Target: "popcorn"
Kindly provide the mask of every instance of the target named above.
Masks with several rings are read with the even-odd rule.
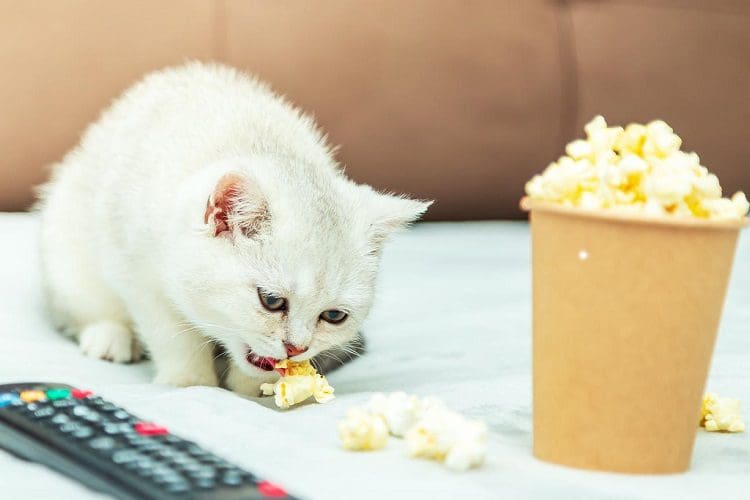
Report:
[[[446,408],[441,401],[431,398],[420,399],[402,392],[388,394],[375,394],[363,408],[351,410],[339,425],[339,433],[345,449],[373,449],[382,442],[379,440],[381,423],[394,436],[405,438],[407,450],[410,456],[430,459],[440,461],[452,470],[463,471],[482,465],[486,452],[487,430],[485,423],[470,420]]]
[[[682,140],[666,122],[657,120],[644,125],[631,123],[626,127],[609,127],[603,117],[597,116],[584,127],[586,138],[572,141],[565,147],[566,155],[549,165],[541,175],[536,175],[525,185],[526,193],[533,200],[547,201],[590,210],[611,210],[621,213],[659,217],[669,216],[732,220],[743,219],[750,209],[745,193],[739,192],[730,198],[723,198],[719,179],[700,163],[699,155],[681,151]]]
[[[384,420],[381,416],[367,412],[356,408],[349,411],[344,418],[338,425],[339,434],[344,448],[353,451],[369,451],[383,448],[387,444],[388,436],[388,428]]]
[[[738,399],[726,398],[722,398],[714,393],[706,393],[703,399],[701,411],[701,418],[700,425],[706,428],[707,431],[743,432],[746,426],[742,420],[740,403]]]
[[[405,438],[408,452],[410,456],[431,459],[444,462],[446,466],[453,470],[462,471],[479,466],[483,463],[486,452],[487,428],[483,422],[469,420],[459,414],[446,409],[438,410],[432,410],[424,413],[416,425],[407,432]]]
[[[665,158],[676,152],[680,149],[682,142],[681,138],[673,133],[673,129],[663,121],[657,120],[646,125],[646,140],[643,145],[643,153],[645,157],[650,155]]]
[[[319,403],[326,403],[334,398],[334,390],[328,383],[327,379],[318,373],[308,360],[299,362],[287,360],[282,360],[276,363],[275,368],[283,376],[275,383],[263,383],[260,388],[263,395],[267,396],[275,395],[275,403],[279,408],[286,409],[293,405],[300,403],[312,397]]]
[[[422,402],[415,396],[409,396],[403,392],[396,392],[389,395],[380,393],[373,395],[365,408],[372,413],[380,415],[385,421],[391,434],[398,437],[403,437],[408,430],[415,425],[422,411]]]

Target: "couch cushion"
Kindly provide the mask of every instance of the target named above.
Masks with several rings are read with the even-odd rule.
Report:
[[[463,2],[401,2],[394,0],[371,2],[262,2],[193,0],[154,3],[142,1],[113,5],[82,0],[57,4],[4,3],[0,20],[0,65],[15,78],[0,80],[0,152],[0,209],[21,209],[31,201],[30,185],[46,178],[45,165],[58,159],[75,144],[81,131],[110,100],[144,72],[191,58],[223,60],[259,74],[301,106],[317,115],[334,143],[341,145],[341,158],[356,181],[439,201],[429,213],[432,218],[488,218],[519,214],[516,207],[525,179],[553,158],[559,138],[561,90],[555,5],[543,0],[518,3],[483,0],[467,5]]]
[[[32,197],[31,186],[47,178],[47,165],[60,159],[64,153],[75,145],[82,131],[114,97],[147,71],[169,64],[176,64],[188,57],[209,59],[214,53],[213,14],[211,0],[166,0],[158,2],[139,0],[124,2],[100,2],[96,0],[78,0],[62,2],[1,2],[0,7],[0,66],[4,70],[0,83],[0,210],[18,210],[30,205]]]
[[[467,4],[458,0],[441,2],[439,8],[429,1],[330,2],[291,6],[288,2],[249,2],[229,0],[227,9],[227,62],[260,74],[306,109],[314,111],[333,141],[341,146],[340,157],[355,180],[437,201],[428,216],[441,219],[494,218],[515,215],[526,177],[548,164],[558,149],[561,103],[560,63],[557,44],[558,32],[554,5],[544,1],[512,2],[478,1]]]

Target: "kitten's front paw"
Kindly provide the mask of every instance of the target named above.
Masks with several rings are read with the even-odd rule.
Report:
[[[235,366],[231,366],[224,381],[224,385],[228,389],[239,394],[247,396],[256,397],[260,396],[260,387],[261,383],[270,382],[275,380],[279,377],[272,372],[266,377],[255,378],[247,375]]]
[[[218,386],[218,378],[214,372],[202,371],[204,372],[196,371],[159,370],[154,380],[155,383],[160,384],[174,385],[179,387],[198,386]]]
[[[142,354],[140,347],[136,341],[133,334],[129,328],[120,323],[112,321],[102,321],[85,326],[79,336],[79,345],[82,352],[90,357],[123,363],[139,360]]]

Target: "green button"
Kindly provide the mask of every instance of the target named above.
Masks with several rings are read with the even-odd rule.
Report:
[[[70,390],[62,388],[54,388],[46,390],[46,395],[49,400],[55,400],[64,399],[70,397]]]

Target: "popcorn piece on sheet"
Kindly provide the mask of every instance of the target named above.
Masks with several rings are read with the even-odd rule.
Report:
[[[480,466],[483,462],[486,452],[487,429],[484,423],[467,419],[459,414],[450,410],[439,400],[432,398],[420,398],[401,392],[388,394],[375,394],[363,408],[354,410],[339,424],[339,430],[344,447],[348,449],[366,449],[356,447],[360,442],[369,447],[369,434],[379,429],[369,430],[366,425],[377,425],[378,421],[384,423],[392,435],[405,438],[407,450],[410,456],[430,459],[442,462],[452,470],[461,471]],[[369,419],[362,415],[368,415],[379,420]],[[356,427],[357,432],[349,430]]]
[[[411,427],[415,425],[422,411],[422,402],[415,396],[410,396],[403,392],[395,392],[387,395],[380,393],[373,395],[365,407],[367,411],[382,416],[388,427],[391,434],[398,437],[402,437]]]
[[[339,434],[343,447],[348,450],[355,451],[368,451],[380,449],[386,446],[389,434],[387,426],[383,418],[379,415],[368,412],[358,408],[354,408],[347,413],[344,419],[339,422],[338,426]]]
[[[701,164],[698,155],[681,151],[682,140],[665,121],[656,120],[644,125],[631,123],[626,127],[609,127],[603,117],[597,116],[584,127],[586,138],[572,141],[565,148],[566,154],[548,166],[542,174],[534,176],[526,185],[526,193],[531,199],[559,203],[565,206],[578,207],[590,210],[613,210],[621,213],[659,217],[670,216],[715,219],[742,219],[748,214],[750,206],[744,193],[739,192],[730,198],[723,198],[719,179]]]
[[[334,390],[328,383],[327,379],[318,373],[309,361],[296,362],[288,360],[282,360],[276,363],[275,367],[282,375],[276,383],[263,383],[260,388],[263,394],[267,396],[274,395],[276,405],[280,408],[285,409],[302,402],[312,397],[319,403],[324,403],[334,399]]]
[[[723,398],[714,393],[706,393],[703,398],[701,412],[701,420],[700,425],[706,428],[707,431],[744,432],[745,426],[741,416],[741,407],[739,399]]]
[[[463,471],[479,466],[483,463],[486,452],[487,430],[485,423],[467,419],[461,415],[448,409],[443,408],[426,411],[414,427],[407,432],[405,438],[408,452],[410,456],[431,459],[443,462],[452,470]]]

